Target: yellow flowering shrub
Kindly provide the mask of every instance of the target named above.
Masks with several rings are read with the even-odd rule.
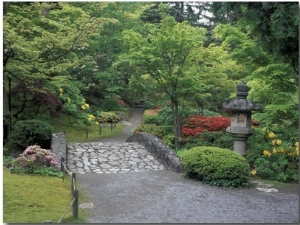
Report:
[[[271,133],[270,131],[268,135],[269,137],[270,138],[274,138],[275,136],[275,135],[271,130]]]
[[[299,141],[295,142],[296,130],[292,132],[286,133],[286,128],[284,129],[276,125],[273,130],[269,130],[265,128],[257,128],[253,135],[248,140],[249,149],[246,156],[252,168],[251,173],[252,176],[258,176],[263,178],[274,179],[281,182],[298,181],[299,179]],[[275,130],[279,132],[275,132]]]

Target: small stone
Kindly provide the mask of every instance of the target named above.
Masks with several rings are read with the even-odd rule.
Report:
[[[79,161],[82,160],[78,157],[75,157],[74,156],[73,161]]]
[[[145,157],[151,160],[154,160],[155,158],[151,155],[148,155]]]
[[[93,203],[83,203],[81,204],[77,207],[84,209],[89,208],[93,208],[94,207]]]
[[[81,163],[76,163],[76,166],[79,167],[83,167],[83,164]]]
[[[84,165],[87,166],[91,165],[91,163],[87,161],[83,161]]]
[[[107,169],[113,167],[111,165],[107,164],[101,164],[100,167],[103,168]]]
[[[114,161],[121,159],[120,158],[113,155],[111,156],[109,156],[108,159]]]
[[[101,162],[105,162],[109,160],[106,158],[99,158],[98,161]]]
[[[164,166],[162,165],[160,165],[159,168],[160,170],[164,170]]]
[[[121,164],[120,163],[119,161],[112,161],[114,162],[109,161],[108,163],[113,166],[117,166]]]
[[[264,188],[256,187],[256,189],[260,191],[269,193],[272,192],[278,192],[278,189],[272,188]]]

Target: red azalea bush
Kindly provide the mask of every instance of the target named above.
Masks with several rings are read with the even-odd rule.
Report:
[[[182,127],[182,136],[185,137],[192,136],[198,138],[199,134],[204,132],[205,131],[211,131],[209,132],[218,131],[225,131],[227,127],[229,127],[231,123],[231,119],[229,117],[217,116],[207,116],[197,115],[195,116],[191,116],[187,117],[183,120]]]

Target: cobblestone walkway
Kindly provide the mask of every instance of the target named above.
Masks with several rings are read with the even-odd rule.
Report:
[[[164,170],[164,166],[158,161],[141,145],[137,143],[131,142],[118,143],[98,142],[93,142],[89,143],[75,143],[67,145],[68,151],[68,161],[67,168],[73,172],[76,172],[80,174],[91,173],[123,173],[133,171],[137,172],[151,170]]]

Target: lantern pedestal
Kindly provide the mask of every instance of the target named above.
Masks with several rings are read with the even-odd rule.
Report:
[[[254,130],[251,127],[251,111],[257,110],[261,109],[261,105],[253,102],[247,98],[249,87],[242,82],[236,87],[237,99],[234,99],[229,102],[223,104],[223,108],[231,113],[231,126],[226,128],[226,132],[231,133],[233,138],[234,144],[234,151],[244,156],[246,155],[246,145],[248,136],[252,135]]]
[[[241,134],[232,134],[233,139],[234,143],[234,152],[241,154],[243,156],[247,155],[246,154],[246,147],[248,136],[249,135]]]

